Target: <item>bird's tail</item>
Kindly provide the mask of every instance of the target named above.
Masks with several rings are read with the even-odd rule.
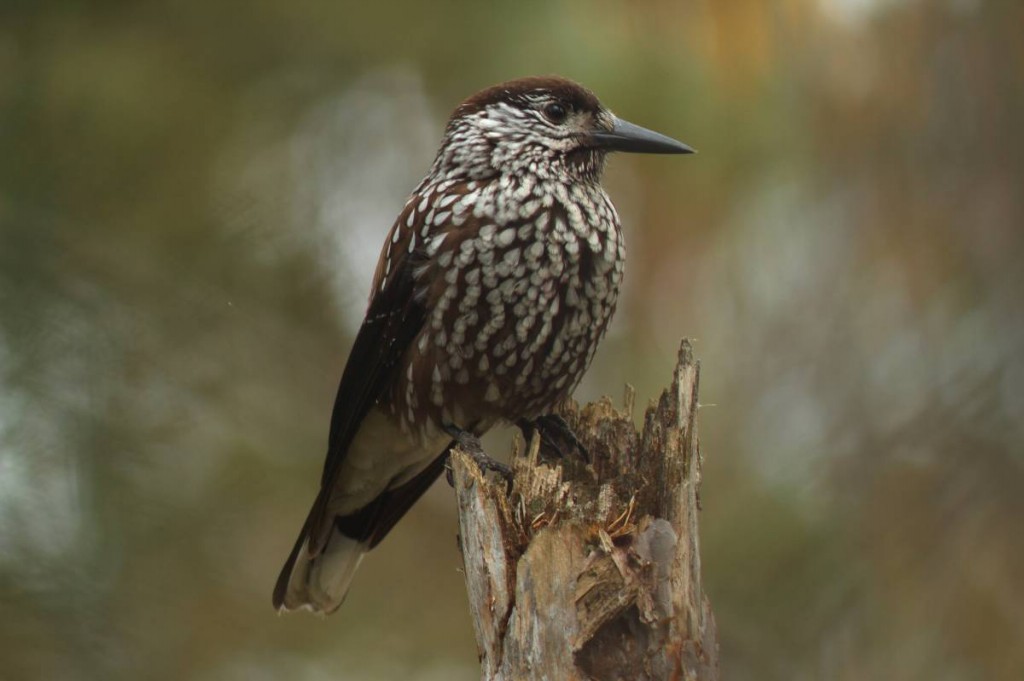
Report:
[[[356,570],[364,554],[376,546],[431,485],[444,469],[448,452],[447,448],[413,478],[398,487],[385,490],[364,507],[344,516],[335,516],[329,507],[330,499],[327,492],[322,489],[279,576],[273,592],[273,606],[279,610],[307,609],[326,614],[333,612],[342,604]]]
[[[308,518],[278,578],[273,595],[273,606],[279,610],[292,610],[304,608],[325,614],[335,611],[343,602],[357,568],[365,553],[370,547],[368,543],[346,536],[337,527],[333,527],[326,541],[314,555],[310,553],[309,520]]]

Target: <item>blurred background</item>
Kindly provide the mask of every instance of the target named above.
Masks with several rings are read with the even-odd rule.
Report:
[[[701,427],[705,466],[702,532],[705,579],[719,624],[724,679],[1022,679],[1024,668],[1024,4],[1014,0],[751,0],[672,2],[363,3],[320,0],[145,3],[5,0],[0,18],[0,679],[476,679],[479,675],[456,546],[452,494],[440,483],[366,562],[343,609],[329,619],[273,613],[270,590],[316,489],[334,392],[364,304],[379,245],[408,193],[429,166],[449,111],[472,91],[515,76],[558,73],[584,82],[621,116],[695,145],[695,158],[615,156],[605,181],[624,218],[630,260],[617,318],[577,398],[618,395],[629,380],[645,405],[668,383],[680,337],[694,336],[703,365]]]

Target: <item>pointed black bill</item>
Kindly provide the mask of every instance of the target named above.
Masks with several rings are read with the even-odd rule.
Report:
[[[639,153],[674,154],[684,154],[695,153],[694,149],[683,143],[661,134],[615,117],[612,131],[596,131],[591,134],[591,139],[596,146],[611,151],[619,151]]]

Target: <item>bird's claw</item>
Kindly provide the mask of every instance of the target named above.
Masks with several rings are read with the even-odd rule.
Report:
[[[528,442],[534,432],[540,434],[542,447],[553,453],[559,458],[565,458],[570,452],[576,452],[585,463],[590,463],[591,459],[589,452],[579,440],[569,425],[560,415],[551,413],[543,415],[533,420],[521,419],[516,422]]]
[[[456,444],[471,457],[482,473],[495,472],[510,486],[512,482],[513,476],[511,468],[505,464],[489,456],[483,449],[478,437],[471,433],[450,425],[445,427],[445,431],[454,438],[449,450]],[[446,478],[453,487],[454,483],[450,462],[446,468]]]

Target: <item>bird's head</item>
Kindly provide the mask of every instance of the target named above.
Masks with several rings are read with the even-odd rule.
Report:
[[[572,81],[559,77],[530,77],[506,82],[486,89],[465,100],[451,115],[435,166],[435,172],[481,180],[498,175],[531,172],[541,177],[567,175],[572,179],[598,181],[606,154],[611,151],[650,153],[693,153],[692,149],[681,142],[619,119],[603,106],[593,93]]]

